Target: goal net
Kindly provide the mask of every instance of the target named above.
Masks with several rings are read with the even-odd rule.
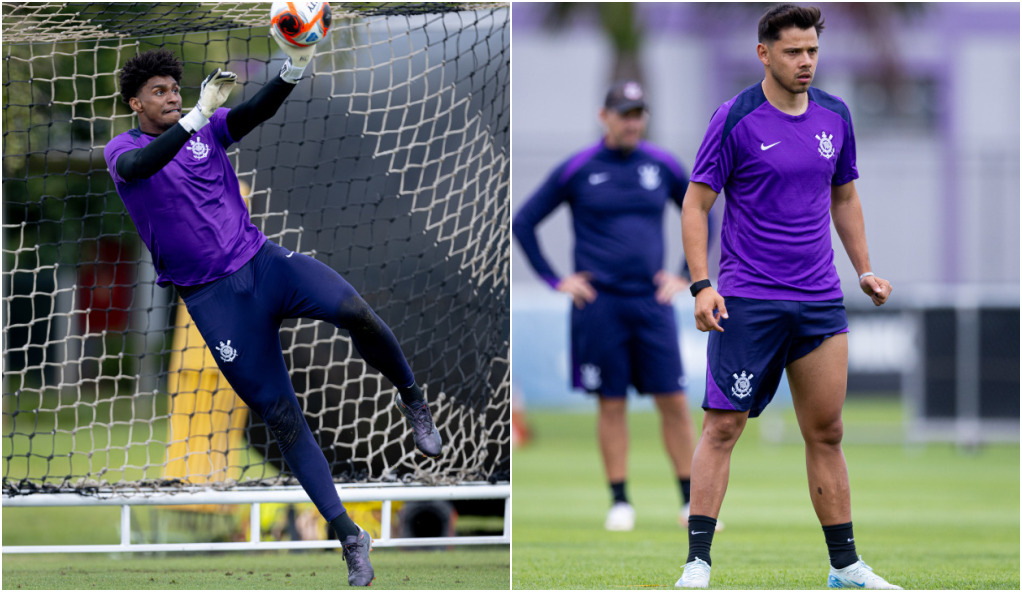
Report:
[[[311,255],[340,272],[392,328],[426,394],[446,447],[440,459],[426,460],[416,452],[409,427],[394,405],[395,387],[360,359],[346,333],[328,324],[304,320],[286,322],[281,331],[281,346],[307,420],[326,454],[337,483],[422,483],[431,485],[508,481],[510,475],[509,302],[509,10],[506,4],[422,3],[333,3],[333,27],[303,79],[276,115],[229,149],[255,224],[283,247]],[[195,104],[202,78],[217,66],[237,73],[240,79],[227,107],[251,97],[279,71],[284,57],[268,34],[269,3],[111,3],[107,4],[3,3],[3,482],[5,495],[47,492],[118,494],[296,484],[266,428],[229,389],[174,290],[155,285],[155,270],[107,172],[102,150],[113,137],[139,124],[119,95],[117,74],[126,59],[150,48],[169,48],[185,62],[182,92],[185,108]]]

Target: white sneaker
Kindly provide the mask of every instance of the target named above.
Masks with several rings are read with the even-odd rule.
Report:
[[[892,590],[902,590],[900,586],[893,585],[874,573],[871,567],[865,564],[860,557],[858,562],[841,569],[836,569],[831,566],[827,582],[827,588],[846,588]]]
[[[708,588],[711,568],[710,565],[698,558],[697,558],[683,566],[684,569],[682,577],[675,583],[675,588]]]
[[[690,514],[690,504],[685,504],[679,514],[678,523],[683,528],[687,528],[688,524],[688,518]],[[724,528],[724,523],[718,518],[715,528],[715,532],[721,532]]]
[[[634,508],[629,504],[625,502],[618,502],[613,504],[607,515],[605,525],[605,529],[609,531],[630,531],[634,529],[635,515]]]

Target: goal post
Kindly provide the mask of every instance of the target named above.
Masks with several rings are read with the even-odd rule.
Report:
[[[283,247],[312,256],[340,272],[392,328],[424,390],[445,443],[444,456],[432,461],[417,455],[409,428],[394,405],[396,388],[359,358],[345,331],[309,319],[284,322],[280,343],[306,418],[326,455],[340,493],[367,487],[397,500],[420,488],[510,489],[509,263],[510,17],[507,3],[332,3],[333,26],[304,77],[278,113],[228,150],[257,227]],[[222,494],[296,490],[296,484],[263,422],[248,411],[219,376],[174,289],[156,286],[154,267],[108,175],[102,150],[113,137],[139,124],[120,98],[116,74],[128,58],[146,49],[170,48],[185,64],[181,86],[185,108],[195,103],[202,78],[216,66],[238,73],[239,84],[226,107],[252,97],[279,69],[284,57],[268,34],[269,3],[137,3],[123,4],[3,3],[3,505],[47,505],[27,499],[51,494],[63,502],[101,498],[133,499]]]

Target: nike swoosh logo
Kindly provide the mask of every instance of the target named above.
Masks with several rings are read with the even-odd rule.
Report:
[[[780,143],[782,143],[779,141],[766,146],[765,144],[761,143],[761,151],[765,151],[775,146]]]
[[[709,531],[690,531],[690,534],[693,535],[705,534]]]
[[[852,580],[848,579],[842,579],[831,575],[828,579],[828,586],[830,587],[839,588],[848,585],[854,586],[858,588],[865,588],[865,582],[856,582]]]
[[[609,180],[610,176],[609,173],[594,173],[589,176],[589,183],[592,185],[597,185]]]
[[[294,254],[294,252],[290,252],[286,257],[287,258],[291,258]]]

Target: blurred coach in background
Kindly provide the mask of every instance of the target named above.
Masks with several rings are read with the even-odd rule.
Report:
[[[606,133],[600,141],[574,154],[555,169],[516,214],[512,230],[535,272],[553,288],[572,296],[571,341],[573,386],[599,397],[598,440],[613,500],[604,525],[609,530],[632,530],[635,514],[626,492],[628,437],[626,406],[628,386],[632,385],[641,393],[652,393],[660,415],[664,444],[679,484],[683,506],[678,520],[687,525],[690,471],[694,437],[671,298],[689,284],[686,280],[663,269],[664,251],[663,216],[668,200],[681,206],[689,180],[678,161],[664,150],[643,140],[649,118],[643,88],[635,81],[621,81],[610,87],[599,115]],[[535,227],[564,202],[571,208],[575,242],[573,273],[561,278],[542,254]]]

